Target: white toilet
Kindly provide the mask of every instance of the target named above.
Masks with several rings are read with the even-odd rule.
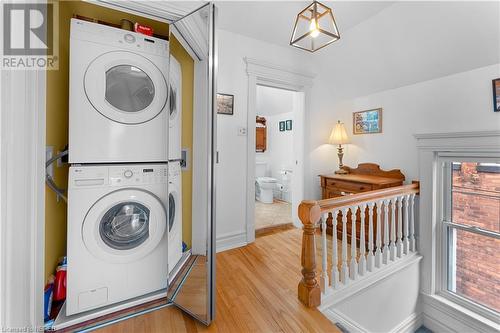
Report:
[[[273,191],[276,187],[277,179],[266,176],[267,163],[263,162],[256,162],[256,168],[255,172],[256,178],[255,186],[256,186],[255,190],[257,200],[263,203],[273,203]]]

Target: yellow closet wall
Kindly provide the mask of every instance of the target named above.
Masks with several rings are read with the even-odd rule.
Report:
[[[154,32],[168,37],[168,25],[164,23],[80,1],[59,1],[59,70],[47,71],[46,112],[46,140],[48,146],[54,146],[55,151],[60,151],[68,144],[69,64],[69,53],[70,19],[76,14],[118,24],[124,18],[134,22],[138,22],[153,27]],[[47,277],[54,272],[59,257],[66,255],[66,238],[67,208],[64,202],[57,202],[54,193],[46,187],[45,222],[45,276]],[[171,47],[174,54],[181,64],[183,74],[183,134],[182,141],[183,147],[192,147],[192,132],[193,62],[179,43],[175,41]],[[183,176],[183,194],[184,200],[183,217],[183,230],[187,239],[191,240],[191,172],[185,172]],[[61,187],[67,188],[68,167],[59,168],[55,167],[54,172],[55,181]]]
[[[190,156],[192,156],[193,142],[193,105],[194,65],[194,61],[187,52],[176,39],[172,36],[170,42],[171,53],[181,65],[182,75],[182,133],[181,144],[183,149],[188,148]],[[183,228],[183,240],[189,248],[191,247],[192,231],[192,164],[188,170],[182,172],[182,206]]]

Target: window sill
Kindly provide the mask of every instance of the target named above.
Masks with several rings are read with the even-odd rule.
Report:
[[[440,318],[434,318],[436,320],[440,321],[443,325],[458,331],[468,328],[478,332],[498,332],[500,329],[499,323],[481,315],[440,295],[436,294],[432,295],[421,293],[423,305],[424,313],[429,316],[432,313],[429,317],[434,317],[435,311],[438,311],[452,318],[454,322],[446,322],[440,319],[446,319],[441,316],[437,316]]]

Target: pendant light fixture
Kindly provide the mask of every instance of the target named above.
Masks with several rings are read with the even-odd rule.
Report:
[[[314,52],[340,39],[340,35],[331,9],[328,7],[316,1],[315,1],[299,13],[296,19],[290,43],[290,45],[312,52]]]

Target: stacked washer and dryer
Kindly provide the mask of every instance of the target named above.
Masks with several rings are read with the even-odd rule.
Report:
[[[66,315],[71,315],[110,305],[166,288],[170,274],[182,256],[181,149],[181,71],[179,63],[170,55],[168,41],[94,23],[71,19],[70,57],[69,150],[70,165],[68,191],[67,286]]]

